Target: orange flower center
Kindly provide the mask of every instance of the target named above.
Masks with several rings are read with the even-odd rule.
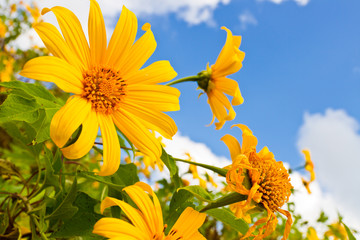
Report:
[[[291,186],[289,175],[282,162],[277,162],[273,159],[269,159],[265,160],[258,157],[256,153],[251,153],[249,157],[249,161],[253,168],[257,169],[258,174],[252,174],[251,170],[249,174],[253,184],[257,183],[260,187],[259,186],[258,192],[262,193],[261,199],[261,203],[269,208],[273,212],[278,210],[282,205],[288,201],[291,194],[292,184]]]
[[[126,83],[120,76],[119,72],[109,67],[105,66],[97,66],[88,71],[83,72],[84,86],[84,92],[82,96],[92,103],[92,106],[95,111],[101,112],[109,114],[118,107],[118,103],[120,102],[122,98],[125,94]]]

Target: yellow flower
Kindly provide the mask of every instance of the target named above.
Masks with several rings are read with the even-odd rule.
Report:
[[[211,68],[208,65],[206,70],[198,74],[201,79],[198,82],[199,87],[204,90],[208,97],[208,102],[213,113],[213,117],[211,125],[217,117],[218,121],[220,121],[215,123],[216,129],[221,129],[225,122],[235,119],[236,114],[232,106],[240,105],[244,101],[241,95],[238,83],[234,80],[227,78],[226,76],[234,73],[240,70],[242,66],[242,62],[245,56],[245,53],[239,50],[241,40],[241,36],[233,36],[231,31],[225,27],[221,28],[227,32],[227,37],[226,42],[219,55],[215,63]],[[225,93],[233,97],[232,102],[228,100],[224,93]]]
[[[1,18],[0,19],[0,38],[5,38],[5,36],[7,31],[7,27],[4,22],[3,22]]]
[[[309,150],[302,150],[303,154],[304,152],[305,158],[305,170],[307,170],[310,174],[310,182],[314,181],[315,179],[314,165],[311,159]]]
[[[309,227],[307,233],[307,239],[310,240],[320,240],[318,236],[317,237],[317,233],[316,231],[313,227]]]
[[[243,217],[247,221],[251,220],[246,212],[258,206],[267,209],[267,216],[256,221],[246,234],[243,237],[243,239],[254,235],[252,234],[258,225],[265,224],[257,230],[258,232],[254,239],[262,239],[269,235],[274,231],[278,221],[274,213],[277,212],[284,214],[287,218],[284,235],[282,239],[287,239],[289,234],[292,222],[291,214],[287,211],[280,208],[289,200],[292,188],[288,172],[284,167],[282,162],[277,162],[274,158],[273,153],[269,151],[265,146],[260,152],[256,153],[257,139],[252,133],[250,129],[246,126],[241,124],[233,125],[239,128],[243,131],[243,141],[241,146],[234,136],[226,135],[221,139],[229,148],[232,160],[232,165],[228,166],[228,172],[226,178],[228,184],[231,189],[243,195],[248,195],[248,200],[229,206],[239,217]]]
[[[103,142],[103,164],[98,174],[104,176],[113,174],[118,169],[120,162],[120,147],[115,125],[141,152],[153,158],[159,158],[162,153],[161,145],[157,139],[150,133],[149,129],[155,130],[165,137],[171,139],[177,130],[175,122],[167,115],[162,112],[179,110],[179,91],[172,87],[156,84],[168,81],[177,75],[168,61],[159,61],[139,70],[156,49],[156,41],[148,23],[143,26],[145,34],[134,43],[137,30],[137,20],[135,15],[124,7],[108,46],[103,18],[99,5],[95,0],[91,0],[89,18],[89,46],[78,19],[70,10],[62,7],[54,7],[50,9],[43,9],[42,14],[52,11],[58,20],[64,39],[56,28],[48,23],[42,22],[35,25],[35,29],[53,56],[38,57],[27,62],[20,74],[25,77],[54,83],[63,90],[74,94],[68,100],[65,105],[53,117],[50,128],[50,136],[66,158],[73,159],[80,158],[90,151],[93,145],[100,125]],[[64,147],[74,132],[82,124],[82,130],[78,139],[74,144]]]
[[[11,77],[13,73],[13,66],[15,61],[14,58],[9,55],[10,56],[5,57],[3,60],[4,69],[0,70],[0,82],[7,82],[11,81]]]
[[[335,222],[329,226],[329,230],[324,233],[324,236],[329,237],[334,237],[331,239],[336,240],[345,240],[349,239],[345,228],[341,222]]]
[[[150,186],[143,182],[139,182],[134,185],[124,188],[124,191],[129,195],[133,202],[137,205],[138,209],[134,208],[129,204],[117,199],[109,197],[105,198],[101,204],[101,213],[106,208],[117,205],[123,210],[127,217],[128,221],[112,218],[102,218],[95,224],[93,233],[112,239],[143,240],[200,240],[206,240],[198,231],[198,229],[203,223],[206,216],[204,213],[200,213],[190,207],[186,208],[174,225],[167,236],[165,236],[164,232],[167,225],[163,223],[163,217],[161,207],[158,198],[152,190]]]
[[[33,18],[33,21],[34,23],[38,23],[40,21],[41,13],[40,15],[40,10],[38,6],[34,0],[31,7],[30,5],[25,3],[24,5],[29,13],[30,13]]]

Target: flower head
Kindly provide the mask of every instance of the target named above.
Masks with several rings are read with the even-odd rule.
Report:
[[[213,113],[213,117],[211,125],[217,117],[218,121],[220,121],[215,123],[216,129],[221,129],[225,122],[235,119],[236,114],[232,106],[240,105],[244,101],[241,95],[238,83],[234,80],[227,78],[227,76],[236,72],[239,71],[242,66],[242,62],[245,56],[245,53],[239,50],[241,40],[241,36],[233,36],[231,31],[225,27],[221,28],[227,32],[227,37],[226,42],[219,55],[214,65],[210,67],[208,65],[206,70],[197,75],[201,78],[198,82],[199,87],[204,90],[208,97],[208,102]],[[225,93],[233,97],[232,102],[228,100],[224,93]]]
[[[307,170],[310,174],[310,182],[314,181],[315,179],[314,165],[311,159],[310,152],[309,150],[302,150],[302,151],[305,156],[305,170]]]
[[[156,160],[161,156],[162,150],[159,141],[150,133],[149,129],[157,131],[166,138],[171,138],[176,133],[177,128],[173,120],[162,111],[179,111],[179,91],[171,87],[157,84],[171,80],[177,75],[168,61],[159,61],[139,70],[156,49],[156,42],[149,23],[143,25],[144,34],[134,43],[138,26],[136,16],[130,11],[124,7],[108,46],[106,35],[104,20],[99,6],[96,0],[91,0],[88,24],[90,47],[87,41],[79,21],[75,15],[68,9],[61,7],[46,8],[42,10],[42,14],[52,11],[55,15],[61,28],[62,34],[53,25],[44,22],[38,23],[34,27],[48,49],[54,56],[38,57],[27,62],[20,74],[25,77],[54,83],[65,92],[73,93],[64,106],[53,117],[50,128],[50,136],[66,158],[73,159],[80,158],[90,151],[93,145],[100,126],[103,142],[103,164],[98,175],[110,175],[117,171],[120,161],[120,146],[115,125],[142,153]],[[81,124],[82,130],[76,142],[69,146],[65,146],[71,136]]]
[[[259,206],[265,208],[267,212],[267,216],[256,221],[243,238],[246,238],[252,235],[258,225],[265,224],[258,229],[258,233],[254,239],[262,239],[270,234],[274,231],[277,224],[277,220],[275,212],[279,212],[287,216],[287,220],[283,239],[287,239],[292,222],[291,216],[289,212],[280,208],[289,200],[292,187],[288,172],[281,162],[276,161],[273,154],[265,146],[260,152],[256,152],[257,139],[247,126],[240,124],[235,125],[243,131],[243,141],[241,146],[237,140],[232,135],[225,135],[222,139],[229,148],[232,160],[232,165],[228,166],[228,172],[226,178],[228,184],[231,189],[243,195],[248,195],[247,200],[234,204],[230,206],[238,217],[243,217],[248,223],[251,219],[248,215],[249,211]]]
[[[134,185],[124,188],[124,191],[129,195],[133,202],[137,205],[138,209],[136,209],[127,203],[117,199],[109,197],[105,198],[101,204],[101,213],[106,208],[117,205],[123,210],[130,222],[123,220],[112,218],[102,218],[95,224],[93,233],[112,239],[147,240],[179,240],[206,240],[198,231],[198,229],[203,223],[206,216],[204,213],[200,213],[190,207],[186,208],[169,232],[166,237],[164,232],[167,225],[163,223],[163,219],[161,207],[158,198],[152,190],[150,186],[143,182],[139,182]]]

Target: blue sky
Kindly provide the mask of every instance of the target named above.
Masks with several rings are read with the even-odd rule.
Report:
[[[123,4],[136,13],[139,21],[139,37],[141,33],[140,27],[143,23],[150,22],[158,44],[157,50],[146,64],[159,60],[169,60],[178,74],[178,78],[194,75],[205,69],[207,63],[214,64],[226,38],[226,32],[219,28],[225,26],[232,30],[234,35],[241,35],[243,39],[240,49],[246,53],[242,69],[229,77],[237,80],[245,100],[244,104],[236,107],[237,117],[218,131],[214,126],[205,127],[211,121],[212,115],[205,94],[198,99],[199,91],[195,83],[184,83],[175,86],[181,90],[180,105],[182,109],[178,112],[169,113],[177,124],[182,136],[188,136],[192,141],[206,144],[216,156],[223,156],[230,158],[227,147],[219,139],[227,133],[241,138],[241,130],[229,128],[233,124],[242,123],[248,125],[258,138],[260,147],[267,146],[274,153],[277,160],[287,162],[294,168],[304,163],[304,159],[299,150],[306,147],[310,149],[317,174],[317,182],[313,189],[321,188],[319,195],[313,194],[312,197],[327,199],[322,190],[329,193],[338,206],[346,206],[340,209],[345,215],[353,211],[360,215],[360,208],[356,201],[360,196],[360,190],[351,188],[348,183],[356,183],[360,181],[357,171],[360,166],[360,137],[359,133],[360,111],[360,27],[360,2],[356,0],[339,1],[335,0],[199,0],[179,0],[175,1],[157,0],[150,1],[142,0],[98,0],[104,14],[109,36],[115,25]],[[59,5],[68,7],[78,15],[86,31],[89,4],[88,0],[67,1],[53,0],[39,0],[40,7]],[[44,20],[55,23],[54,17],[47,13]],[[319,201],[318,205],[323,206],[324,202]],[[307,199],[311,204],[316,200]]]

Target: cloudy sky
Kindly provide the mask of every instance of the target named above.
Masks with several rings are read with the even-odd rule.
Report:
[[[293,168],[302,165],[304,160],[301,150],[307,147],[311,152],[317,174],[317,180],[313,185],[314,193],[311,197],[304,193],[299,195],[297,201],[305,216],[311,218],[322,207],[335,218],[338,209],[353,226],[360,226],[360,205],[356,203],[360,196],[360,174],[356,173],[360,166],[360,137],[359,133],[360,111],[360,29],[357,24],[360,20],[360,2],[356,0],[341,1],[335,0],[247,0],[240,1],[230,0],[179,0],[175,1],[161,0],[116,0],[99,0],[110,36],[118,18],[123,4],[136,13],[139,20],[139,27],[146,22],[150,22],[158,44],[157,50],[148,63],[165,59],[170,61],[180,77],[194,75],[205,69],[207,63],[213,64],[225,41],[226,33],[219,27],[226,26],[236,35],[242,35],[243,39],[240,49],[246,53],[242,69],[230,77],[237,80],[245,100],[244,104],[235,108],[237,115],[235,120],[227,123],[222,130],[218,131],[213,126],[205,127],[211,120],[211,112],[204,95],[198,99],[199,91],[194,83],[185,83],[178,86],[181,91],[180,103],[181,111],[169,114],[175,119],[180,133],[174,142],[183,144],[187,149],[176,150],[173,146],[174,155],[186,150],[197,152],[195,160],[214,163],[218,161],[223,164],[230,158],[227,147],[218,139],[228,133],[240,138],[242,133],[236,129],[230,129],[231,124],[240,123],[247,124],[258,138],[260,147],[267,145],[279,161],[287,162]],[[88,0],[67,1],[53,0],[38,0],[42,8],[60,5],[68,7],[78,15],[86,31],[89,4]],[[45,21],[55,22],[52,14],[48,13],[45,17]],[[295,186],[299,186],[300,175],[293,176]]]

